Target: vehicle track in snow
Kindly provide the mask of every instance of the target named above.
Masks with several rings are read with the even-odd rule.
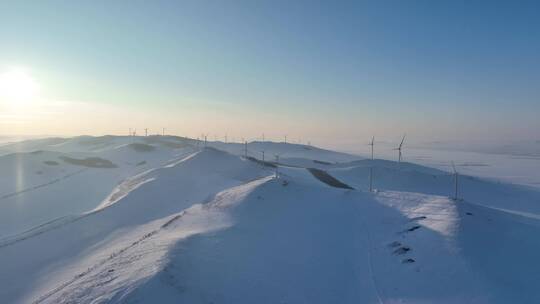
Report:
[[[65,175],[59,178],[54,179],[46,183],[41,184],[10,193],[0,196],[0,200],[4,200],[13,197],[27,193],[36,190],[43,188],[62,181],[79,174],[89,169],[90,168],[85,168]]]
[[[32,301],[32,304],[45,303],[49,300],[59,300],[57,299],[50,299],[67,288],[91,275],[92,286],[82,286],[87,288],[91,288],[112,282],[116,278],[110,278],[112,268],[104,267],[110,265],[118,269],[120,265],[130,264],[135,260],[141,259],[142,255],[135,253],[131,253],[133,249],[156,236],[160,233],[164,232],[185,216],[193,214],[190,207],[180,212],[162,219],[164,220],[157,228],[145,233],[134,241],[123,247],[111,253],[106,257],[95,263],[83,271],[78,273],[68,280],[51,289]],[[225,190],[213,195],[212,198],[200,203],[202,210],[217,210],[229,207],[227,204],[230,200],[236,201],[237,192],[227,193],[232,189]],[[261,177],[232,188],[238,189],[258,182],[256,181],[264,182],[272,177]],[[68,299],[64,297],[60,297],[60,303],[68,303],[77,302],[77,299]],[[104,278],[106,281],[100,280],[97,281],[92,279],[93,277]],[[187,230],[192,233],[184,237],[189,237],[190,235],[200,233]],[[209,228],[214,229],[219,226]],[[171,229],[177,229],[176,226]],[[198,205],[194,203],[192,206]],[[84,293],[80,295],[84,296]]]
[[[367,260],[370,278],[379,304],[385,304],[384,298],[379,288],[375,274],[373,262],[372,257],[372,238],[371,233],[369,227],[370,226],[366,224],[366,220],[363,214],[365,213],[360,210],[357,203],[357,208],[361,224],[364,228],[365,234],[364,242],[367,249]]]

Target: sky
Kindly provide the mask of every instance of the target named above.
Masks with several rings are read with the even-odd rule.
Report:
[[[266,139],[297,141],[335,147],[367,143],[373,135],[383,140],[398,141],[405,132],[411,141],[422,142],[464,140],[539,140],[540,127],[540,4],[535,1],[274,1],[203,1],[0,1],[0,135],[80,135],[127,134],[130,127],[142,135],[144,127],[156,132],[194,137],[206,134],[213,139],[260,139],[264,133]]]

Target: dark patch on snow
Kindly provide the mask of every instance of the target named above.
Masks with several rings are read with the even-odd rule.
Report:
[[[415,261],[414,259],[410,258],[405,258],[407,259],[403,259],[402,262],[403,264],[414,263]]]
[[[325,171],[319,169],[313,168],[308,168],[307,170],[316,178],[322,182],[330,186],[338,188],[347,189],[354,190],[352,189],[355,189],[348,185],[343,183],[332,176]]]
[[[416,225],[412,227],[407,229],[407,230],[405,231],[410,232],[414,231],[420,228],[422,226]]]
[[[248,156],[245,158],[256,163],[267,167],[271,167],[273,168],[277,167],[277,165],[273,163],[267,161],[263,161],[251,156]]]
[[[132,143],[127,146],[137,152],[150,152],[156,149],[154,146],[148,144],[138,143]]]
[[[411,250],[411,248],[406,246],[401,246],[403,247],[397,248],[397,249],[393,251],[393,254],[397,255],[401,255],[405,254]]]
[[[466,212],[466,215],[468,215],[472,216],[473,214],[470,212]]]
[[[407,233],[412,232],[418,229],[421,229],[419,228],[423,226],[417,225],[415,225],[411,227],[399,232],[400,233]]]
[[[51,166],[55,166],[60,164],[59,163],[55,161],[47,160],[49,161],[44,161],[44,164]]]
[[[115,168],[118,166],[108,160],[97,157],[91,157],[83,159],[78,159],[65,156],[60,156],[59,158],[65,162],[70,164],[87,167],[96,168]]]
[[[39,175],[43,174],[43,171],[39,171],[41,170],[34,172]]]
[[[399,243],[401,242],[395,241],[393,242],[388,245],[390,248],[394,248],[399,247],[403,244]]]
[[[138,163],[134,166],[139,166],[144,165],[148,162],[145,161],[142,161]]]
[[[313,162],[317,164],[328,165],[332,165],[332,163],[324,161],[317,160],[313,160]]]
[[[417,217],[412,218],[410,219],[411,223],[412,221],[416,221],[423,220],[427,218],[426,216],[419,216]]]

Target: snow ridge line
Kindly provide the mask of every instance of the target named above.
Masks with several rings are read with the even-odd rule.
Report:
[[[115,201],[105,205],[107,199],[114,195],[119,189],[115,188],[105,201],[93,210],[79,215],[67,215],[39,225],[14,236],[10,236],[0,239],[0,249],[14,244],[19,242],[36,236],[51,230],[53,230],[82,219],[86,217],[100,212],[113,205],[117,201],[129,194],[129,192],[117,197]],[[197,151],[183,158],[171,160],[166,162],[163,167],[155,168],[140,173],[128,180],[128,182],[134,179],[139,179],[152,172],[162,168],[169,168],[189,159],[199,153],[201,151]],[[136,184],[131,190],[133,190],[145,183],[155,180],[151,178]],[[89,168],[85,168],[80,171],[81,172]]]
[[[125,252],[131,248],[136,246],[145,240],[157,234],[160,230],[165,227],[161,226],[157,229],[145,234],[140,238],[135,241],[129,245],[113,253],[108,257],[104,259],[93,265],[86,270],[82,272],[77,274],[71,279],[63,283],[41,296],[37,299],[32,302],[33,304],[41,303],[46,300],[50,297],[87,275],[107,262],[113,259],[119,255]],[[178,219],[186,213],[183,210],[180,214],[174,217],[166,223],[171,223]]]
[[[146,175],[161,168],[170,168],[175,166],[184,161],[189,159],[201,151],[197,151],[185,157],[177,159],[170,160],[164,163],[163,167],[154,168],[145,171],[125,180],[124,182],[131,183],[132,188],[125,193],[118,193],[121,191],[117,188],[122,186],[123,182],[111,192],[104,201],[97,207],[95,209],[79,215],[68,215],[60,217],[39,225],[16,235],[8,236],[0,240],[0,249],[36,236],[51,230],[56,229],[68,224],[75,222],[93,214],[100,212],[111,206],[119,200],[128,195],[130,191],[134,190],[144,184],[155,179],[152,178],[140,180]],[[89,169],[86,168],[75,173],[80,173]],[[117,198],[113,201],[107,201],[111,198]],[[76,174],[72,173],[66,177]],[[138,183],[133,183],[133,181],[138,181]]]
[[[177,158],[173,158],[166,161],[159,167],[152,168],[125,179],[117,186],[113,189],[109,195],[92,211],[100,210],[114,204],[126,196],[132,191],[149,182],[150,182],[156,179],[153,177],[149,177],[150,174],[161,169],[173,167],[197,155],[201,151],[196,151],[186,156],[184,154]]]
[[[130,249],[140,244],[144,241],[156,235],[164,229],[168,228],[171,224],[178,220],[188,213],[185,209],[179,213],[175,215],[165,223],[161,225],[158,229],[153,230],[147,233],[127,246],[119,250],[112,253],[106,258],[105,258],[91,266],[84,271],[77,274],[71,279],[59,285],[48,292],[42,295],[37,299],[31,302],[35,304],[41,303],[62,290],[70,285],[74,283],[78,280],[84,277],[113,259],[118,256],[124,253]]]
[[[42,295],[32,302],[34,304],[42,303],[48,299],[72,284],[91,273],[108,262],[132,248],[140,244],[146,240],[156,235],[166,229],[175,222],[180,219],[188,213],[188,208],[173,216],[158,228],[147,233],[127,246],[117,251],[110,254],[109,257],[105,258],[91,266],[86,270],[75,275],[72,279],[68,280]],[[228,206],[227,204],[223,205],[223,201],[227,198],[236,198],[244,196],[253,184],[258,185],[272,179],[272,175],[247,182],[243,184],[220,192],[214,195],[212,199],[201,204],[204,210],[213,208],[217,209],[221,209]],[[241,191],[229,193],[230,189],[236,189]]]

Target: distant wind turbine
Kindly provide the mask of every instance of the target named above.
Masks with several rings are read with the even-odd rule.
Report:
[[[368,145],[372,146],[371,147],[371,158],[373,161],[374,157],[374,137],[373,135],[372,140]]]
[[[278,172],[279,164],[279,157],[285,153],[280,153],[282,154],[274,154],[276,161],[275,174],[275,178],[278,178],[279,176],[279,170]]]
[[[402,157],[402,148],[405,138],[406,135],[404,135],[402,139],[402,140],[397,148],[396,148],[392,150],[397,150],[398,152],[398,164],[400,164]]]
[[[452,166],[454,174],[454,200],[458,201],[458,178],[459,174],[456,169],[454,162],[452,160]]]

